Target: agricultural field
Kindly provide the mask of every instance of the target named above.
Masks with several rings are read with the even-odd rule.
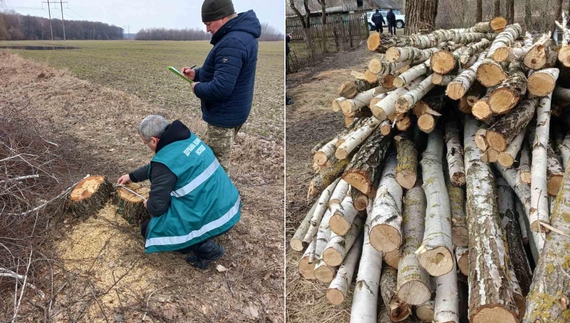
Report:
[[[0,317],[12,317],[17,308],[19,320],[65,322],[248,322],[283,322],[284,313],[283,222],[284,179],[283,114],[283,42],[261,43],[252,112],[248,121],[237,136],[231,159],[231,177],[239,191],[243,203],[241,220],[228,233],[215,239],[225,247],[227,254],[204,272],[187,265],[183,255],[172,253],[145,254],[139,228],[129,224],[117,214],[114,203],[108,203],[95,218],[77,219],[66,213],[51,214],[51,208],[41,212],[30,225],[42,242],[26,247],[24,243],[14,244],[9,235],[19,238],[13,222],[8,236],[0,235],[0,242],[12,251],[11,259],[29,260],[29,281],[36,289],[26,288],[20,302],[15,302],[13,278],[0,279]],[[28,203],[32,207],[52,198],[87,175],[105,175],[112,184],[122,175],[148,162],[153,155],[140,140],[136,130],[140,120],[149,114],[162,114],[170,120],[179,119],[200,137],[205,135],[205,124],[201,119],[199,103],[186,83],[167,70],[168,65],[178,67],[201,64],[212,45],[202,42],[68,41],[64,46],[75,46],[81,49],[48,51],[0,50],[0,162],[9,177],[20,176],[12,161],[19,158],[41,169],[39,178],[49,182],[20,182],[31,192],[43,188]],[[48,45],[61,46],[64,42],[2,42],[0,45]],[[10,266],[25,275],[28,270],[24,264],[10,260]],[[1,217],[0,228],[6,228],[8,218]],[[26,220],[17,218],[18,225],[27,224]],[[40,151],[30,151],[35,147],[42,147]]]

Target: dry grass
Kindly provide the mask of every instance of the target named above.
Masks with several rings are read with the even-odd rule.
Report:
[[[232,159],[232,179],[243,197],[242,220],[227,234],[217,239],[226,249],[226,254],[218,263],[230,269],[222,274],[213,268],[201,271],[187,265],[182,255],[167,253],[145,255],[139,228],[128,225],[114,213],[114,205],[108,205],[97,217],[83,221],[67,218],[53,237],[53,244],[59,255],[51,269],[46,267],[43,280],[53,275],[53,304],[38,302],[23,305],[20,318],[36,321],[51,319],[60,322],[102,322],[111,321],[138,322],[143,319],[155,322],[239,322],[244,321],[283,322],[283,276],[283,147],[278,141],[265,139],[250,133],[239,133]],[[10,54],[0,52],[0,114],[9,111],[29,119],[44,131],[73,145],[82,154],[77,161],[79,165],[68,170],[78,180],[88,173],[107,175],[112,182],[121,175],[149,161],[151,153],[140,141],[135,128],[146,114],[159,113],[170,119],[180,119],[200,136],[204,134],[205,126],[198,116],[189,115],[183,111],[157,106],[130,94],[78,79],[69,73]],[[9,302],[13,292],[0,295]]]

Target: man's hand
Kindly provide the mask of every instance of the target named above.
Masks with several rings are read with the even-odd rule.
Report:
[[[131,182],[130,178],[128,174],[124,174],[126,175],[122,175],[118,180],[117,183],[120,184],[127,184]]]
[[[195,74],[195,70],[189,67],[183,67],[181,71],[183,74],[191,80],[194,80]]]
[[[191,83],[192,90],[195,94],[194,90],[194,87],[197,86],[195,85],[201,83],[199,82],[193,82],[195,83]]]

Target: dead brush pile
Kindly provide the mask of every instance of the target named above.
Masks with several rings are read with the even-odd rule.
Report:
[[[69,147],[65,147],[65,142],[42,134],[34,122],[13,116],[6,110],[0,117],[0,213],[0,317],[11,318],[28,316],[24,312],[41,308],[47,312],[54,296],[53,279],[53,267],[56,263],[56,257],[50,246],[54,231],[63,225],[62,221],[68,189],[76,179],[72,170],[79,170],[78,155]]]

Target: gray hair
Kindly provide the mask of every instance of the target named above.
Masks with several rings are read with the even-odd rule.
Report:
[[[161,136],[169,125],[169,121],[165,118],[159,115],[149,115],[142,120],[139,126],[138,131],[145,141],[150,141],[151,137],[155,137],[160,138]]]

